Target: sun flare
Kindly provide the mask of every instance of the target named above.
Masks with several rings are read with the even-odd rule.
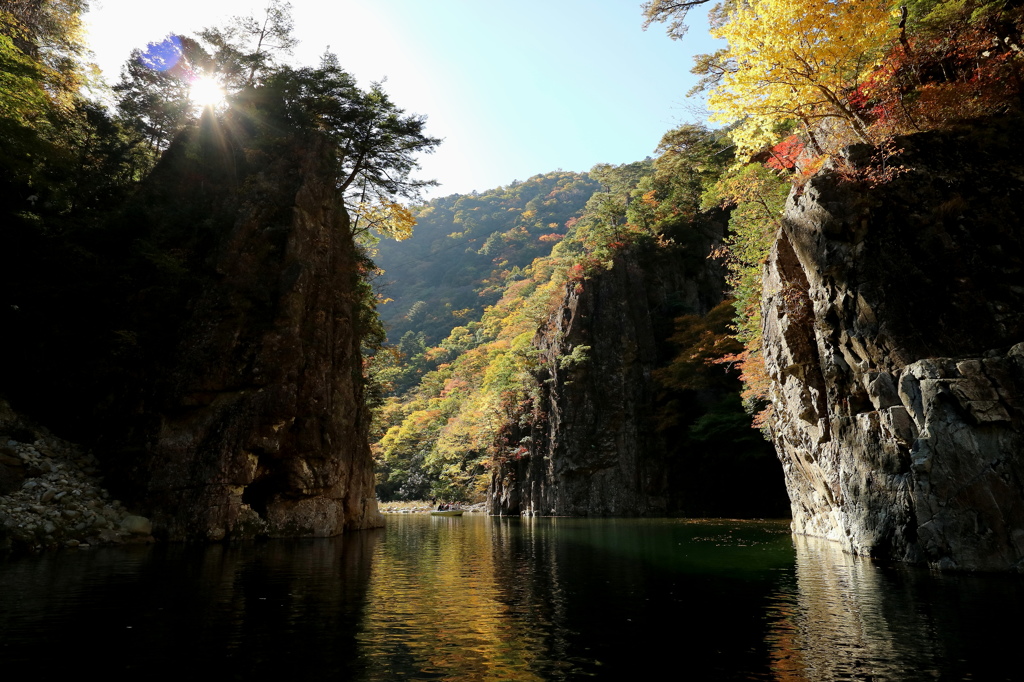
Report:
[[[206,77],[199,77],[191,84],[190,89],[189,96],[191,100],[196,106],[201,108],[210,107],[217,107],[221,105],[225,102],[225,91],[221,84],[212,78]]]

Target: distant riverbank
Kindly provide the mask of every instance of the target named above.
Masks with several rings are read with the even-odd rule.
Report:
[[[428,500],[418,500],[415,501],[378,502],[378,508],[381,513],[428,513],[437,509],[438,503],[433,503]],[[471,513],[482,513],[486,511],[486,504],[482,502],[470,505],[464,505],[460,507],[464,512]]]

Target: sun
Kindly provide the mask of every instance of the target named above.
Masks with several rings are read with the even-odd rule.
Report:
[[[225,91],[219,82],[212,78],[203,76],[195,79],[190,86],[189,97],[193,104],[200,108],[213,107],[215,108],[225,103]]]

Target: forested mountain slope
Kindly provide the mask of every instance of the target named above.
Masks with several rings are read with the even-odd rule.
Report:
[[[548,254],[600,184],[588,175],[561,171],[540,175],[484,192],[438,198],[412,209],[417,223],[411,239],[380,243],[374,260],[384,272],[375,283],[380,293],[391,300],[379,310],[391,343],[399,344],[407,332],[424,335],[416,340],[424,346],[436,344],[455,327],[479,316],[485,306],[496,302],[504,285],[535,258]]]
[[[423,354],[437,367],[426,373],[418,385],[384,404],[377,433],[378,491],[382,499],[434,496],[453,499],[477,499],[490,487],[492,512],[590,514],[739,513],[780,513],[781,478],[767,443],[751,428],[741,405],[737,378],[727,365],[711,366],[704,361],[729,348],[729,306],[721,307],[725,287],[723,267],[707,257],[721,241],[727,214],[717,209],[700,210],[701,194],[731,158],[720,134],[684,125],[663,137],[657,159],[618,166],[599,166],[590,173],[602,183],[548,257],[540,257],[508,279],[500,300]],[[750,457],[755,464],[746,470],[761,485],[765,478],[756,462],[766,462],[779,479],[742,512],[735,498],[699,492],[700,484]],[[566,468],[578,468],[582,490],[571,493]],[[596,485],[604,492],[585,493]]]

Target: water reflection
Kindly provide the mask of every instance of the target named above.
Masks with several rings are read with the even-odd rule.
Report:
[[[458,518],[392,518],[386,542],[381,544],[375,560],[375,572],[368,598],[370,606],[357,639],[368,656],[368,680],[390,680],[413,676],[419,679],[498,679],[541,680],[530,670],[538,651],[531,631],[518,629],[513,614],[516,607],[502,601],[496,579],[497,569],[487,523],[467,523]],[[429,529],[422,528],[425,521],[432,525]]]
[[[287,679],[312,679],[313,675],[331,674],[345,678],[361,677],[359,652],[350,634],[362,619],[374,545],[382,532],[367,532],[327,541],[272,542],[261,544],[105,548],[86,552],[57,552],[0,563],[0,661],[10,670],[37,670],[37,679],[56,679],[81,671],[81,667],[101,660],[106,679],[194,677],[201,670],[204,677],[231,679],[263,679],[279,675]]]
[[[435,518],[411,515],[389,518],[387,530],[356,533],[340,539],[198,547],[130,547],[55,553],[0,562],[0,664],[13,671],[33,670],[32,679],[63,679],[100,664],[106,679],[179,679],[500,680],[657,679],[823,681],[868,680],[1018,680],[1024,583],[1018,576],[940,575],[905,567],[884,567],[838,552],[832,545],[789,535],[787,524],[673,519],[541,519]]]
[[[776,620],[767,640],[772,644],[772,669],[778,680],[802,680],[903,679],[905,670],[927,675],[929,665],[934,661],[926,631],[919,619],[905,618],[892,622],[887,617],[883,596],[887,596],[879,569],[866,559],[844,554],[834,543],[798,536],[794,538],[796,556],[795,587],[783,585],[776,602],[769,610],[769,616]],[[900,646],[902,642],[914,642],[913,649]]]
[[[792,563],[792,550],[785,524],[697,523],[681,520],[493,519],[468,517],[453,519],[391,516],[386,540],[378,546],[360,643],[368,662],[368,679],[545,680],[590,678],[625,679],[641,673],[671,670],[700,679],[767,679],[767,656],[761,612],[764,593]]]
[[[767,639],[771,647],[771,668],[776,680],[786,681],[907,680],[970,679],[1002,680],[1019,679],[1017,655],[1022,629],[1018,623],[1023,589],[1017,576],[983,575],[939,575],[907,566],[882,567],[867,559],[842,553],[833,542],[795,536],[796,562],[793,577],[780,583],[767,611],[771,623]]]

